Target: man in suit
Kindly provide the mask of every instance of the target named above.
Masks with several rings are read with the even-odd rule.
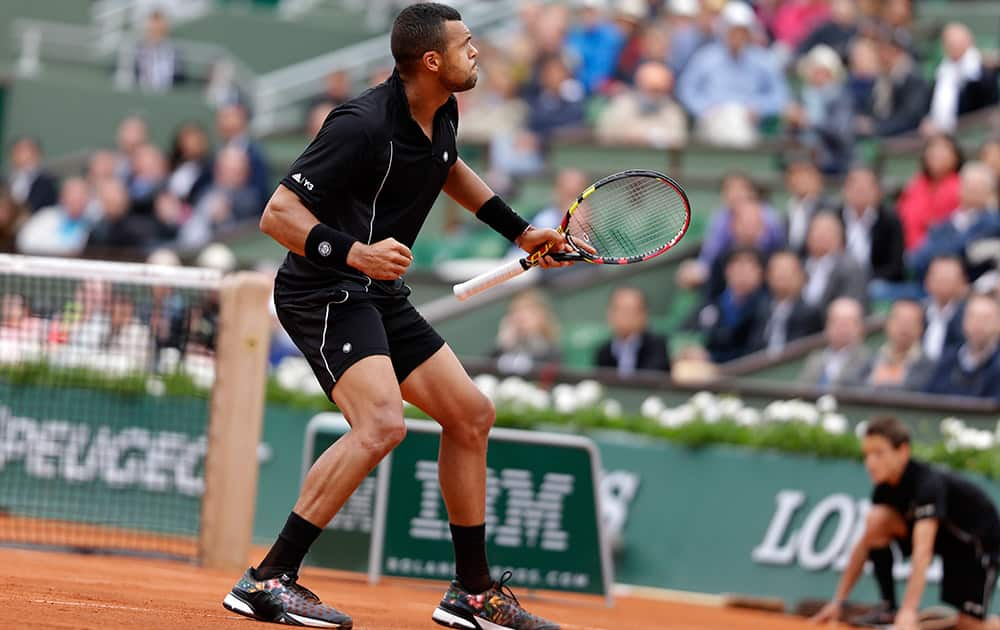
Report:
[[[794,252],[789,250],[781,250],[771,255],[767,265],[767,286],[769,297],[759,304],[757,317],[755,318],[756,328],[751,335],[751,347],[755,350],[766,350],[772,356],[780,354],[788,342],[819,332],[823,327],[822,313],[802,299],[802,289],[805,283],[805,273],[800,260]]]
[[[921,132],[927,136],[940,133],[954,133],[960,115],[996,104],[998,100],[997,69],[984,64],[983,56],[977,47],[973,33],[966,25],[954,22],[948,24],[942,31],[941,40],[944,56],[937,68],[928,115],[921,126]]]
[[[805,384],[823,387],[857,386],[863,384],[869,369],[871,358],[871,352],[864,344],[864,310],[860,302],[850,297],[840,297],[831,303],[828,310],[825,331],[827,347],[812,353],[808,358],[801,374],[800,381]]]
[[[741,357],[751,351],[752,333],[757,326],[756,319],[760,311],[760,305],[768,300],[763,285],[763,264],[759,252],[751,248],[739,248],[728,254],[725,266],[725,287],[715,300],[702,309],[701,315],[702,325],[706,333],[706,347],[714,363],[721,363]]]
[[[945,350],[957,347],[963,342],[962,322],[964,311],[964,300],[969,287],[962,260],[956,256],[938,256],[932,260],[924,282],[925,291],[928,295],[925,305],[924,317],[925,327],[923,338],[924,353],[933,361],[937,361]]]
[[[929,86],[920,74],[911,53],[912,39],[904,29],[886,27],[878,31],[878,52],[880,71],[870,97],[862,106],[862,114],[856,118],[856,130],[859,135],[883,137],[898,135],[916,129],[926,112],[930,96]]]
[[[960,204],[949,219],[932,227],[923,243],[912,255],[909,265],[920,278],[924,277],[931,260],[942,255],[961,256],[970,279],[974,280],[988,269],[988,264],[973,267],[967,256],[967,249],[979,240],[1000,237],[1000,215],[997,211],[997,178],[995,172],[983,162],[973,161],[965,164],[960,171]]]
[[[867,379],[869,385],[876,388],[921,390],[929,379],[934,369],[934,363],[923,352],[921,341],[923,330],[923,309],[919,302],[908,300],[899,300],[894,302],[886,323],[886,342],[877,352]]]
[[[154,10],[147,19],[144,41],[137,50],[134,69],[135,79],[141,89],[154,92],[165,92],[184,79],[184,75],[181,56],[176,46],[169,41],[170,24],[167,16],[162,11]]]
[[[869,270],[870,278],[894,282],[902,281],[904,269],[903,260],[904,242],[902,225],[896,213],[882,204],[882,193],[878,179],[873,170],[866,166],[857,166],[849,171],[844,184],[841,214],[845,227],[847,252],[853,256],[858,263]]]
[[[58,185],[55,177],[43,169],[41,145],[37,139],[25,136],[15,140],[11,148],[9,181],[11,194],[15,201],[26,206],[33,212],[56,204],[58,200]]]
[[[596,366],[616,368],[620,376],[627,377],[639,370],[649,370],[670,373],[670,354],[666,337],[654,334],[647,330],[648,316],[646,297],[640,289],[627,287],[615,289],[610,299],[607,314],[608,323],[613,337],[597,351],[595,358]]]
[[[784,176],[785,187],[789,194],[786,209],[786,242],[789,248],[798,253],[804,253],[806,238],[810,222],[816,213],[830,205],[824,195],[824,185],[822,173],[808,156],[795,156],[786,164]]]
[[[839,297],[851,297],[863,305],[867,304],[867,291],[868,271],[844,251],[844,227],[839,215],[826,211],[815,214],[807,236],[805,268],[807,279],[802,292],[803,301],[824,313],[832,301]]]
[[[271,191],[267,161],[261,148],[251,139],[248,128],[249,118],[246,108],[240,104],[233,103],[221,107],[216,114],[216,120],[217,132],[223,143],[220,149],[230,146],[241,150],[246,154],[250,165],[250,185],[257,193],[261,206],[270,197]]]
[[[925,388],[927,393],[988,398],[1000,401],[1000,304],[992,295],[974,294],[967,301],[963,319],[964,343],[959,347],[946,351],[939,362],[935,371]]]

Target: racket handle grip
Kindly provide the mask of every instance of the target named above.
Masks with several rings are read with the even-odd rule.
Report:
[[[505,264],[493,270],[483,273],[453,287],[453,293],[460,300],[465,300],[486,290],[509,280],[527,271],[531,266],[526,259],[518,259]]]

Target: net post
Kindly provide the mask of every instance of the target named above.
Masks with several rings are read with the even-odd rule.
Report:
[[[204,567],[241,570],[246,567],[251,543],[258,474],[257,450],[262,428],[270,329],[268,304],[271,283],[263,274],[244,272],[224,277],[220,289],[220,305],[216,360],[216,377],[211,399],[199,545],[199,560]]]

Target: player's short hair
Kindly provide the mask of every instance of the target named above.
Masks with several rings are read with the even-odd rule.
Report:
[[[910,444],[911,440],[911,432],[908,426],[904,422],[893,416],[878,416],[869,421],[865,430],[865,436],[870,437],[879,436],[884,438],[889,441],[893,448],[898,448],[905,444]]]
[[[462,19],[460,13],[452,7],[434,2],[422,2],[410,6],[402,10],[394,20],[390,43],[391,51],[398,68],[405,72],[415,66],[426,52],[431,50],[443,53],[446,47],[444,26],[445,21],[458,21]]]

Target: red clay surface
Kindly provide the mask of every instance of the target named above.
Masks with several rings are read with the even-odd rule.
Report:
[[[115,630],[129,628],[176,630],[194,628],[251,630],[272,627],[237,616],[223,609],[220,602],[237,577],[234,573],[203,569],[177,562],[6,549],[0,549],[0,628]],[[548,593],[537,597],[526,594],[520,599],[529,609],[561,623],[566,630],[788,630],[810,628],[804,621],[772,614],[716,608],[636,598],[618,598],[612,609],[594,601]],[[359,576],[305,568],[302,581],[326,601],[352,614],[357,629],[386,630],[430,630],[441,627],[430,621],[430,613],[444,589],[445,584],[394,580],[370,587]]]

